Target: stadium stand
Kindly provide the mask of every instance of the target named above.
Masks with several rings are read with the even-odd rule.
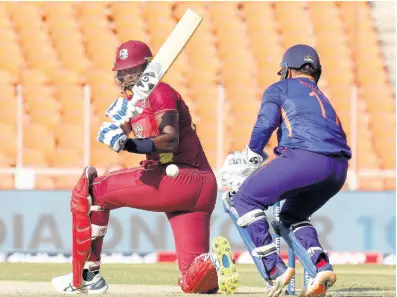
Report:
[[[118,155],[96,142],[96,133],[104,117],[103,113],[110,103],[120,95],[120,90],[113,79],[112,67],[116,48],[120,43],[130,39],[137,39],[147,42],[155,54],[186,9],[191,7],[204,16],[204,22],[164,79],[180,92],[190,107],[194,122],[212,166],[217,166],[217,133],[219,108],[216,100],[223,88],[225,99],[222,105],[223,115],[223,154],[242,149],[248,141],[255,118],[259,106],[262,92],[268,85],[278,80],[276,74],[280,60],[285,49],[296,43],[305,43],[315,46],[321,55],[324,71],[321,84],[338,112],[349,139],[352,135],[351,116],[351,96],[355,89],[358,95],[358,152],[355,158],[358,171],[395,170],[396,117],[395,110],[395,37],[390,30],[395,30],[395,16],[389,13],[383,18],[388,8],[383,4],[363,2],[331,2],[41,2],[0,2],[0,87],[2,91],[0,98],[0,168],[16,167],[17,149],[16,141],[17,129],[16,115],[18,108],[17,96],[23,95],[23,166],[43,168],[81,168],[84,164],[84,86],[89,85],[91,96],[91,148],[89,156],[91,164],[105,170],[137,165],[142,156],[130,155]],[[75,182],[76,176],[39,176],[36,181],[36,189],[69,189]],[[395,179],[376,176],[361,176],[359,185],[362,190],[395,190]],[[14,183],[12,175],[6,174],[0,180],[0,189],[12,189]],[[274,135],[265,150],[270,154],[277,141]],[[21,94],[16,93],[16,86],[21,86]]]

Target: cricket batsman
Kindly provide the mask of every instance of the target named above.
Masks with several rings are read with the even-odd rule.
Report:
[[[286,267],[279,255],[270,232],[265,210],[278,201],[285,200],[280,213],[280,222],[271,222],[275,232],[283,237],[313,279],[301,296],[319,297],[325,296],[326,292],[336,281],[336,275],[319,241],[317,232],[309,218],[329,200],[340,191],[345,182],[348,168],[348,161],[352,155],[341,123],[331,103],[317,86],[322,70],[318,54],[311,46],[298,44],[288,49],[284,54],[279,73],[281,80],[267,88],[264,93],[258,116],[248,145],[243,152],[235,152],[228,156],[221,171],[221,181],[231,190],[222,197],[225,209],[230,215],[252,256],[259,271],[268,284],[268,297],[279,296],[294,274],[294,269]],[[273,132],[277,127],[278,145],[274,150],[276,159],[261,165],[266,157],[263,151]]]
[[[109,173],[104,176],[98,176],[95,167],[86,167],[72,192],[70,205],[73,219],[73,273],[52,279],[52,285],[60,292],[68,294],[78,293],[101,294],[107,292],[108,286],[100,272],[102,244],[108,227],[110,211],[122,207],[165,213],[171,225],[174,238],[180,275],[178,283],[184,293],[216,294],[219,289],[224,293],[233,293],[238,285],[237,274],[229,244],[225,237],[217,237],[214,241],[210,252],[210,219],[215,205],[217,194],[217,182],[195,130],[188,108],[181,96],[168,84],[160,82],[148,98],[145,105],[131,106],[132,89],[153,57],[150,48],[143,42],[131,40],[122,44],[118,49],[114,66],[115,77],[125,95],[111,104],[106,114],[113,121],[103,123],[98,134],[98,141],[104,144],[117,153],[130,153],[146,155],[146,160],[141,162],[139,167],[123,169]],[[166,175],[166,169],[171,163],[179,168],[179,174],[170,176]],[[155,83],[149,74],[146,84]],[[118,124],[120,119],[125,119],[125,125]],[[132,131],[134,138],[127,138]]]

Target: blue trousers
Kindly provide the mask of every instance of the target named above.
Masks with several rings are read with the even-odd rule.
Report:
[[[345,157],[333,157],[315,153],[306,150],[283,148],[277,158],[259,168],[245,180],[234,197],[234,206],[240,217],[255,209],[266,209],[278,201],[285,200],[280,213],[280,221],[288,227],[293,224],[307,220],[314,213],[319,209],[330,199],[341,190],[347,177],[348,161]],[[254,244],[258,247],[270,244],[273,240],[269,232],[269,225],[267,221],[261,220],[248,226],[247,230]],[[263,259],[266,270],[272,269],[281,259],[274,253]],[[312,246],[321,246],[317,239],[312,240]]]

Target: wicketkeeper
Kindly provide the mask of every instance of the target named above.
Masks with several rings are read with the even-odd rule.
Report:
[[[326,292],[336,281],[336,277],[328,258],[319,241],[317,231],[308,219],[330,199],[341,190],[346,180],[348,165],[351,154],[342,125],[330,101],[318,87],[317,83],[322,71],[318,54],[312,47],[305,45],[295,45],[287,50],[283,57],[279,74],[282,80],[267,88],[263,96],[262,102],[249,144],[242,153],[233,153],[227,157],[221,175],[221,181],[232,190],[223,197],[225,209],[229,213],[252,256],[259,271],[268,284],[268,297],[279,296],[294,274],[294,269],[286,267],[276,251],[276,247],[270,232],[265,210],[278,201],[285,200],[280,213],[280,223],[272,222],[275,231],[283,237],[313,279],[301,296],[325,296]],[[274,151],[276,159],[261,165],[266,157],[263,151],[272,134],[277,128],[278,144]]]

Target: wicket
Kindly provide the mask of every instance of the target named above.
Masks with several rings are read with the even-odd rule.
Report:
[[[288,288],[285,293],[289,295],[295,295],[295,289],[296,291],[295,282],[295,274],[288,285]],[[295,268],[295,256],[293,251],[289,246],[288,251],[288,266],[294,268]],[[280,202],[276,202],[273,206],[273,215],[275,220],[278,221],[280,220],[279,216],[280,212],[280,208],[281,206]],[[304,269],[304,287],[306,288],[309,283],[311,282],[311,278]],[[274,234],[275,239],[275,243],[277,250],[277,251],[280,255],[280,236],[276,234]]]

